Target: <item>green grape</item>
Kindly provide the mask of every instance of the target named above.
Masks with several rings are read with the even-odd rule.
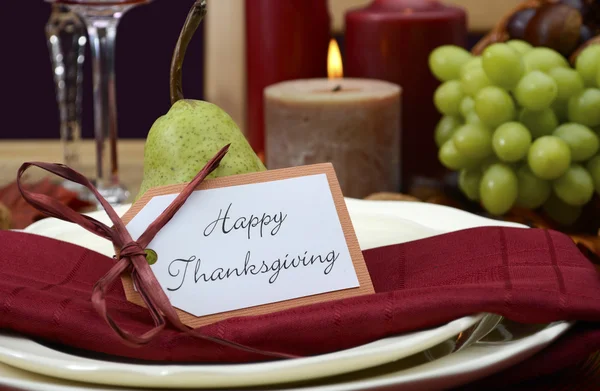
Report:
[[[475,99],[475,111],[483,123],[490,128],[495,128],[503,123],[511,121],[515,118],[515,106],[513,101],[509,94],[504,90],[498,87],[490,86],[480,90]]]
[[[571,160],[574,162],[580,162],[588,160],[598,152],[600,145],[600,141],[597,135],[589,128],[583,125],[575,123],[568,123],[562,125],[555,130],[553,134],[566,142],[571,150]]]
[[[463,65],[473,57],[468,51],[461,47],[449,45],[445,45],[437,48],[432,51],[429,57],[429,65],[430,69],[437,79],[441,81],[448,81],[460,78],[460,70]]]
[[[568,226],[574,224],[580,216],[582,211],[582,207],[568,205],[561,200],[554,194],[543,204],[543,209],[550,218],[555,221],[563,225]]]
[[[555,136],[543,136],[534,141],[529,150],[528,157],[528,163],[533,173],[541,179],[552,180],[562,176],[567,170],[571,163],[571,154],[568,144],[561,139]]]
[[[513,39],[506,42],[506,44],[520,54],[523,55],[533,49],[532,45],[527,42],[526,41]]]
[[[524,71],[524,65],[518,52],[505,43],[494,43],[486,48],[482,54],[482,64],[487,76],[494,84],[509,90],[516,86],[523,75]]]
[[[580,93],[585,89],[583,80],[579,73],[573,69],[564,68],[555,68],[549,71],[548,75],[554,80],[558,88],[557,101],[567,101],[570,97]]]
[[[462,77],[464,73],[471,69],[475,68],[479,68],[482,69],[482,61],[481,57],[473,57],[465,63],[461,68],[460,72],[460,76]]]
[[[587,169],[592,177],[594,185],[595,190],[599,195],[600,193],[600,155],[598,155],[589,160],[586,166]]]
[[[467,124],[476,125],[485,126],[478,116],[476,112],[472,111],[466,116],[465,121]]]
[[[536,70],[544,72],[547,72],[557,67],[569,68],[569,65],[566,59],[559,53],[551,49],[544,47],[535,47],[523,55],[523,59],[525,66],[525,72],[527,73]]]
[[[557,117],[552,109],[545,109],[537,111],[524,108],[520,111],[519,120],[530,132],[534,139],[547,135],[551,135],[559,124]]]
[[[551,107],[552,102],[556,99],[558,92],[558,87],[556,83],[551,77],[540,71],[532,71],[526,75],[520,80],[515,89],[515,98],[520,105],[531,110],[540,110]]]
[[[437,109],[445,115],[450,115],[455,116],[460,114],[460,104],[464,96],[460,83],[454,79],[453,81],[447,81],[437,88],[434,95],[434,102]]]
[[[459,187],[468,199],[475,201],[479,199],[479,190],[482,174],[479,170],[472,170],[464,169],[460,171],[458,185],[459,183]]]
[[[531,135],[528,129],[518,122],[509,122],[503,124],[496,129],[493,134],[492,145],[495,153],[502,161],[509,162],[515,162],[521,160],[526,156],[532,141]]]
[[[516,202],[517,205],[525,208],[535,209],[543,205],[550,196],[551,194],[551,186],[549,182],[539,178],[535,175],[527,165],[523,165],[517,170],[518,186],[518,196]]]
[[[440,161],[443,165],[449,169],[453,170],[457,170],[474,167],[477,165],[477,161],[467,157],[458,152],[456,148],[452,139],[450,139],[444,143],[438,152],[438,157]]]
[[[457,117],[451,116],[443,116],[438,123],[435,130],[435,141],[438,148],[442,146],[445,142],[452,138],[453,135],[457,128],[463,124],[461,119]]]
[[[576,164],[572,164],[565,174],[564,174],[553,182],[553,189],[558,198],[559,198],[566,203],[573,206],[583,206],[591,200],[594,192],[594,182],[592,177],[586,169],[580,165]]]
[[[556,118],[557,118],[559,123],[563,123],[568,122],[568,100],[567,102],[556,100],[555,100],[551,106],[552,111],[555,113]]]
[[[516,175],[511,167],[505,164],[492,164],[485,172],[482,177],[479,191],[481,203],[488,212],[494,215],[501,215],[509,211],[516,201],[518,194],[518,180]]]
[[[469,96],[474,97],[480,90],[484,88],[492,85],[492,81],[488,77],[482,67],[482,66],[473,65],[468,68],[463,70],[461,77],[461,86],[465,94]]]
[[[474,112],[474,101],[472,97],[468,96],[465,96],[461,102],[460,107],[460,112],[465,119],[469,114],[469,113]]]
[[[467,124],[456,130],[452,138],[454,144],[456,149],[460,154],[472,159],[482,159],[492,154],[492,135],[489,130],[482,126]]]
[[[570,98],[568,104],[568,116],[570,121],[582,124],[590,127],[594,127],[600,125],[600,89],[593,88],[589,88]]]
[[[577,71],[583,79],[584,83],[587,87],[593,87],[597,86],[596,82],[596,78],[600,64],[600,45],[590,45],[579,54],[576,61],[575,67]]]

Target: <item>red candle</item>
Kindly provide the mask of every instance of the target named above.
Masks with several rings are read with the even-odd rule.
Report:
[[[264,112],[263,91],[268,86],[283,81],[297,79],[327,77],[327,52],[330,36],[330,19],[326,0],[246,0],[247,96],[247,138],[254,149],[264,160]]]
[[[466,15],[463,9],[444,5],[432,0],[374,0],[370,5],[362,9],[351,11],[346,14],[346,43],[345,63],[347,77],[362,77],[386,80],[400,85],[403,89],[401,139],[402,191],[418,195],[423,187],[430,188],[431,184],[439,183],[445,172],[437,158],[437,148],[434,141],[434,129],[440,117],[433,104],[433,94],[439,84],[428,69],[428,56],[433,49],[441,45],[450,44],[466,46],[467,36]]]

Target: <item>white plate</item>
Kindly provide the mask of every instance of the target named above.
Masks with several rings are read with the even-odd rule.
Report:
[[[475,323],[481,316],[474,316],[459,319],[438,328],[384,339],[351,349],[312,357],[261,363],[230,365],[149,365],[131,364],[98,360],[76,356],[49,348],[27,338],[12,335],[0,334],[0,361],[13,366],[40,374],[78,381],[110,385],[151,388],[193,388],[204,387],[225,388],[273,384],[308,380],[351,372],[388,363],[409,356],[427,349],[455,336]]]
[[[345,351],[309,358],[272,363],[210,366],[205,365],[185,366],[160,366],[158,372],[156,366],[121,364],[79,358],[52,350],[27,339],[5,336],[0,339],[0,360],[25,369],[49,375],[83,381],[130,386],[157,387],[228,387],[267,384],[304,380],[354,371],[393,361],[424,350],[455,335],[475,322],[477,317],[468,317],[450,323],[439,328],[386,339]],[[419,203],[362,201],[348,199],[347,204],[362,249],[404,242],[455,230],[479,226],[501,225],[519,227],[523,226],[483,218],[448,207]],[[107,255],[113,255],[111,244],[75,226],[48,218],[27,228],[28,232],[44,235],[86,246]],[[106,216],[97,212],[95,217],[108,223]],[[127,206],[116,211],[120,214],[126,212]]]
[[[275,362],[235,365],[170,365],[158,372],[156,365],[140,365],[109,362],[76,357],[47,348],[28,339],[7,335],[0,335],[0,360],[14,366],[43,374],[75,380],[115,385],[150,387],[196,387],[201,386],[228,387],[256,385],[305,380],[350,372],[394,361],[427,349],[457,335],[480,319],[478,315],[460,319],[437,328],[388,338],[351,349],[313,357]],[[401,220],[383,215],[354,212],[355,217],[362,221],[354,223],[361,230],[363,239],[370,238],[372,247],[435,235],[441,232],[405,219]],[[27,232],[48,236],[78,244],[111,256],[114,252],[109,242],[83,230],[75,225],[48,218],[27,228]],[[108,224],[108,217],[103,212],[90,215]],[[117,213],[122,215],[129,207],[118,208]],[[391,231],[395,233],[393,237],[388,236]]]
[[[335,381],[326,379],[330,384],[314,383],[301,387],[284,388],[288,391],[355,391],[400,389],[404,391],[416,391],[439,390],[460,386],[508,368],[532,356],[554,341],[570,327],[568,322],[551,325],[546,329],[514,342],[494,345],[478,344],[461,351],[424,364],[418,364],[423,361],[423,352],[392,364],[385,370],[374,368],[355,375],[348,375],[349,378],[336,378]],[[133,389],[107,387],[91,384],[79,383],[41,375],[19,369],[0,363],[0,384],[26,391],[137,391]],[[268,387],[269,391],[278,390],[274,387]],[[261,390],[255,387],[255,391]]]

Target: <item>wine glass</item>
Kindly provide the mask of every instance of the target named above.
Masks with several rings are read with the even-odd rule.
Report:
[[[138,5],[149,3],[152,0],[46,0],[57,5],[67,7],[82,18],[87,28],[88,38],[91,49],[93,74],[94,118],[94,132],[96,144],[96,174],[95,185],[102,196],[111,204],[120,204],[125,202],[129,196],[127,189],[120,183],[118,172],[117,143],[118,138],[117,125],[117,112],[115,88],[115,44],[118,23],[125,12]]]
[[[56,90],[56,96],[59,109],[60,123],[60,137],[63,150],[63,162],[70,167],[80,171],[79,150],[79,143],[81,136],[81,111],[83,68],[85,57],[85,48],[87,41],[85,24],[78,15],[71,11],[66,6],[55,3],[52,7],[52,11],[46,26],[47,42],[50,54]],[[64,179],[63,186],[68,189],[79,193],[80,198],[87,199],[90,195],[86,188]]]

